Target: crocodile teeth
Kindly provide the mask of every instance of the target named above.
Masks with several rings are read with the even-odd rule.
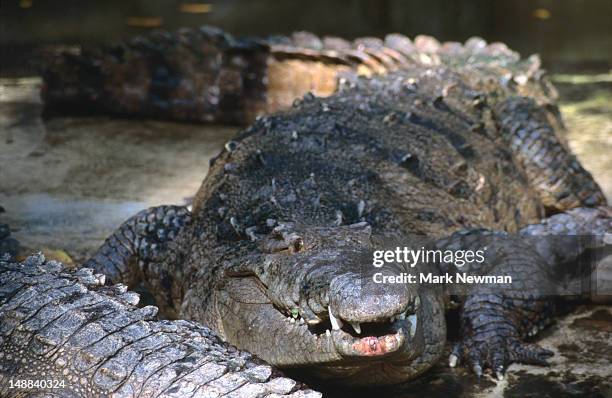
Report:
[[[325,333],[327,337],[331,336],[331,333],[329,329],[327,329]]]
[[[449,366],[452,367],[456,367],[458,363],[458,357],[456,355],[452,354],[449,357]]]
[[[406,316],[406,313],[403,313],[397,316],[398,321],[399,320],[405,320]]]
[[[415,314],[408,316],[408,320],[410,321],[410,336],[413,337],[415,335],[417,327],[417,315]]]
[[[340,330],[343,325],[342,321],[334,316],[332,312],[331,307],[328,307],[328,311],[331,325],[333,330]]]
[[[361,334],[361,328],[359,323],[357,322],[351,322],[351,325],[357,334]]]

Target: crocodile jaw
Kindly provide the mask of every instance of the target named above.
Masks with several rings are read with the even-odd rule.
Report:
[[[258,282],[253,278],[241,278],[228,284],[240,284],[240,290],[245,289],[251,293],[249,299],[236,297],[234,287],[228,286],[217,294],[217,308],[227,309],[220,314],[224,338],[230,343],[250,352],[275,366],[286,369],[300,369],[294,376],[306,375],[307,378],[346,385],[390,385],[407,381],[432,366],[435,360],[427,356],[433,352],[442,351],[437,347],[433,349],[425,334],[437,334],[428,329],[430,324],[439,329],[440,319],[430,323],[432,316],[443,316],[443,311],[431,312],[431,298],[421,297],[425,304],[414,313],[388,322],[389,332],[381,335],[369,335],[365,327],[360,336],[346,331],[351,327],[346,325],[341,329],[325,331],[319,334],[313,333],[305,322],[292,321],[266,298],[263,290],[259,299],[252,296]]]

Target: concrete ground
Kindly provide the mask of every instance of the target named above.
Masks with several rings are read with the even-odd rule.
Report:
[[[39,79],[5,79],[0,81],[0,203],[7,212],[0,215],[0,222],[9,223],[16,238],[28,249],[62,249],[77,261],[85,258],[123,221],[143,208],[163,204],[183,204],[194,195],[207,172],[209,159],[218,153],[228,139],[238,130],[234,126],[194,125],[136,120],[116,120],[106,117],[57,118],[43,121],[40,116],[43,107],[38,98]]]
[[[77,263],[85,258],[127,217],[148,206],[188,202],[208,170],[208,161],[236,131],[237,127],[181,124],[154,121],[120,120],[103,117],[40,119],[41,105],[37,95],[39,81],[34,78],[0,80],[0,203],[6,212],[0,214],[0,223],[10,223],[14,237],[20,240],[26,251],[43,250],[66,261],[72,259]],[[612,397],[612,306],[581,305],[572,309],[536,339],[540,344],[556,353],[549,368],[513,365],[504,381],[498,382],[486,377],[479,381],[464,368],[451,369],[443,362],[424,377],[394,395],[401,397],[447,396],[456,397],[506,396],[511,397],[560,397],[565,396]],[[608,198],[612,198],[612,107],[611,74],[598,80],[576,81],[564,76],[558,83],[564,99],[561,104],[569,130],[568,142],[587,169],[591,171],[604,189]]]

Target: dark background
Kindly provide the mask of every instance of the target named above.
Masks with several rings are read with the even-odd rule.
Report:
[[[172,30],[182,26],[215,25],[237,35],[262,35],[307,30],[322,35],[337,35],[349,38],[368,35],[381,36],[390,32],[400,32],[412,37],[418,34],[430,34],[442,40],[463,40],[474,35],[482,36],[489,41],[503,41],[524,55],[535,53],[541,54],[547,68],[555,72],[578,71],[608,72],[612,64],[612,0],[337,0],[225,0],[221,1],[175,0],[2,0],[0,7],[1,17],[0,44],[2,48],[1,73],[13,75],[27,72],[31,49],[44,44],[83,44],[111,42],[156,28]]]

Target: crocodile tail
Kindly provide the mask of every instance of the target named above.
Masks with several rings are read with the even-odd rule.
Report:
[[[494,112],[497,119],[503,136],[517,160],[524,168],[531,185],[539,195],[548,213],[552,214],[583,206],[591,207],[605,205],[606,199],[602,191],[589,172],[582,167],[575,157],[561,141],[557,135],[555,127],[551,122],[553,118],[545,107],[539,106],[534,99],[520,96],[512,96],[496,105]]]
[[[56,112],[75,113],[87,113],[94,112],[99,106],[99,97],[103,89],[104,75],[96,60],[101,56],[87,50],[82,51],[75,49],[67,50],[63,49],[59,52],[45,52],[41,54],[42,62],[41,74],[43,79],[43,84],[41,88],[41,97],[45,104],[45,114],[51,114]]]
[[[66,270],[57,262],[47,262],[42,255],[35,255],[18,264],[0,260],[0,396],[118,397],[154,397],[213,396],[258,397],[264,396],[321,397],[319,393],[310,390],[302,384],[285,377],[260,360],[223,342],[210,330],[194,322],[156,320],[157,308],[152,306],[137,307],[139,296],[122,285],[104,286],[104,277],[86,268]]]
[[[440,42],[431,36],[419,35],[414,40],[397,33],[389,34],[383,39],[372,37],[363,37],[350,41],[337,37],[326,36],[321,38],[309,32],[296,32],[289,36],[276,36],[265,39],[270,47],[268,66],[266,94],[266,112],[270,113],[289,108],[298,99],[308,92],[323,98],[334,93],[342,86],[343,81],[353,82],[359,76],[371,77],[417,66],[450,66],[460,68],[477,68],[487,70],[489,76],[501,81],[509,90],[536,98],[542,103],[552,103],[558,95],[540,67],[540,60],[536,55],[522,61],[519,55],[500,42],[488,43],[479,38],[471,38],[464,44],[456,42]]]
[[[161,117],[181,121],[246,123],[265,110],[265,97],[266,65],[269,49],[265,43],[255,40],[238,40],[216,28],[204,27],[198,29],[183,29],[173,33],[156,32],[149,35],[135,38],[115,46],[94,50],[85,49],[77,53],[65,52],[58,55],[45,57],[42,73],[44,83],[42,93],[47,112],[105,112],[114,114],[157,118]]]
[[[553,103],[556,93],[540,68],[539,57],[524,59],[501,43],[488,44],[480,38],[469,39],[465,44],[454,42],[441,43],[432,37],[420,35],[413,40],[400,34],[389,34],[385,38],[363,37],[351,42],[337,37],[320,37],[308,32],[296,32],[288,36],[277,36],[264,39],[238,39],[216,28],[204,26],[198,29],[182,29],[174,33],[156,32],[127,41],[115,46],[96,50],[85,49],[78,53],[66,52],[46,58],[42,72],[44,83],[42,95],[48,111],[100,111],[122,115],[161,118],[183,121],[249,124],[256,116],[286,109],[307,93],[325,97],[337,92],[343,81],[352,81],[359,76],[370,77],[416,66],[436,66],[441,65],[487,69],[494,78],[504,80],[504,84],[520,94],[539,98],[538,102]]]

